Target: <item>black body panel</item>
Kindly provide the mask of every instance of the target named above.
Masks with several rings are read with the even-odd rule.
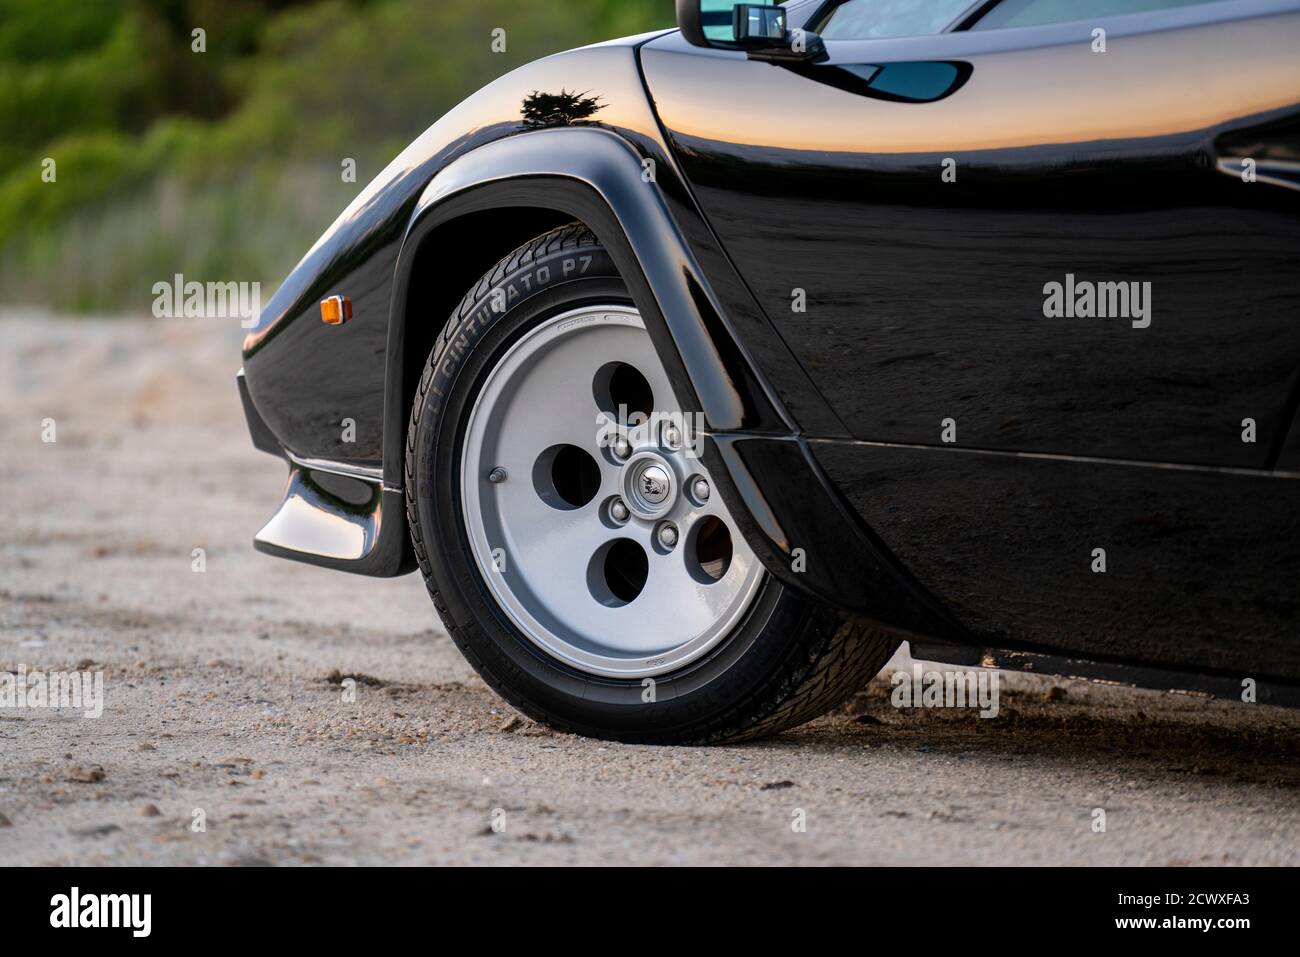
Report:
[[[856,441],[827,440],[803,422],[813,455],[857,513],[880,554],[892,556],[938,603],[966,645],[1220,674],[1300,680],[1295,581],[1300,495],[1293,428],[1300,391],[1300,133],[1300,14],[1262,2],[1233,22],[1196,22],[1225,13],[1188,11],[1108,20],[1109,52],[1091,51],[1091,23],[894,41],[828,42],[828,62],[788,68],[663,37],[641,49],[643,67],[661,122],[706,216],[764,310]],[[1081,281],[1151,283],[1150,318],[1047,317],[1047,283]],[[965,64],[951,88],[929,103],[883,98],[846,77],[845,66],[929,60]],[[1092,549],[1106,549],[1106,572],[1092,571]],[[1240,176],[1246,157],[1258,167],[1254,183]]]
[[[839,492],[802,438],[771,439],[734,435],[714,436],[725,469],[710,464],[712,474],[728,476],[735,489],[726,490],[742,508],[733,507],[747,540],[771,572],[790,587],[811,592],[823,600],[914,635],[923,635],[960,642],[975,640],[900,564],[882,540],[867,526]]]
[[[1260,678],[1300,678],[1300,596],[1293,585],[1300,576],[1300,483],[1293,478],[1105,463],[1082,464],[1057,458],[815,441],[815,457],[883,542],[985,647],[1088,653],[1111,659]],[[1106,572],[1093,572],[1095,548],[1105,549]]]
[[[1262,143],[1286,156],[1300,155],[1300,14],[1117,38],[1106,55],[1091,53],[1088,29],[1047,47],[970,55],[971,80],[940,102],[919,104],[867,98],[809,77],[889,44],[828,44],[833,62],[799,71],[686,47],[678,36],[665,37],[642,49],[644,68],[662,120],[705,213],[768,315],[857,439],[937,445],[943,419],[953,418],[960,446],[1268,469],[1293,415],[1300,356],[1300,191],[1259,181],[1244,184],[1236,161]],[[1071,275],[1086,281],[1146,281],[1152,285],[1151,325],[1135,329],[1127,319],[1044,318],[1044,285]],[[1242,418],[1256,420],[1258,442],[1241,442]],[[807,312],[791,311],[794,290],[806,293]],[[955,160],[955,182],[942,180],[944,159]],[[950,37],[935,37],[936,57]]]

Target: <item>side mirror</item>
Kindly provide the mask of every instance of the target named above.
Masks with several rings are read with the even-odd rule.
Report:
[[[786,7],[736,2],[732,0],[675,0],[678,26],[687,41],[696,46],[743,50],[753,59],[792,62],[816,61],[825,57],[825,49],[820,37],[809,31],[787,29]]]

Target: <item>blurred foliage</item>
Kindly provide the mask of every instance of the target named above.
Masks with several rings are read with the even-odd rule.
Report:
[[[153,282],[179,272],[199,278],[279,280],[351,198],[406,144],[457,102],[496,77],[540,56],[596,41],[672,25],[669,0],[559,0],[549,3],[496,0],[0,0],[0,301],[41,302],[58,308],[118,310],[148,306]],[[357,160],[357,183],[342,183],[338,164],[344,155]],[[507,52],[491,52],[491,31],[498,26],[507,30]],[[204,29],[205,53],[192,51],[194,29]],[[43,181],[46,158],[55,160],[56,182]]]

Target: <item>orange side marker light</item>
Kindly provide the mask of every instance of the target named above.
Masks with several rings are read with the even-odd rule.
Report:
[[[342,295],[333,295],[322,300],[320,304],[321,318],[324,323],[332,325],[340,325],[352,319],[352,304],[350,298]]]

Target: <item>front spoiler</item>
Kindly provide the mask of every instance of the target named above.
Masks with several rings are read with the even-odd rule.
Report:
[[[373,577],[391,577],[414,571],[416,564],[407,527],[402,490],[385,487],[378,469],[368,470],[339,463],[302,459],[283,449],[255,407],[241,370],[236,379],[254,447],[286,459],[290,469],[283,500],[274,515],[253,538],[256,550],[279,557]]]

